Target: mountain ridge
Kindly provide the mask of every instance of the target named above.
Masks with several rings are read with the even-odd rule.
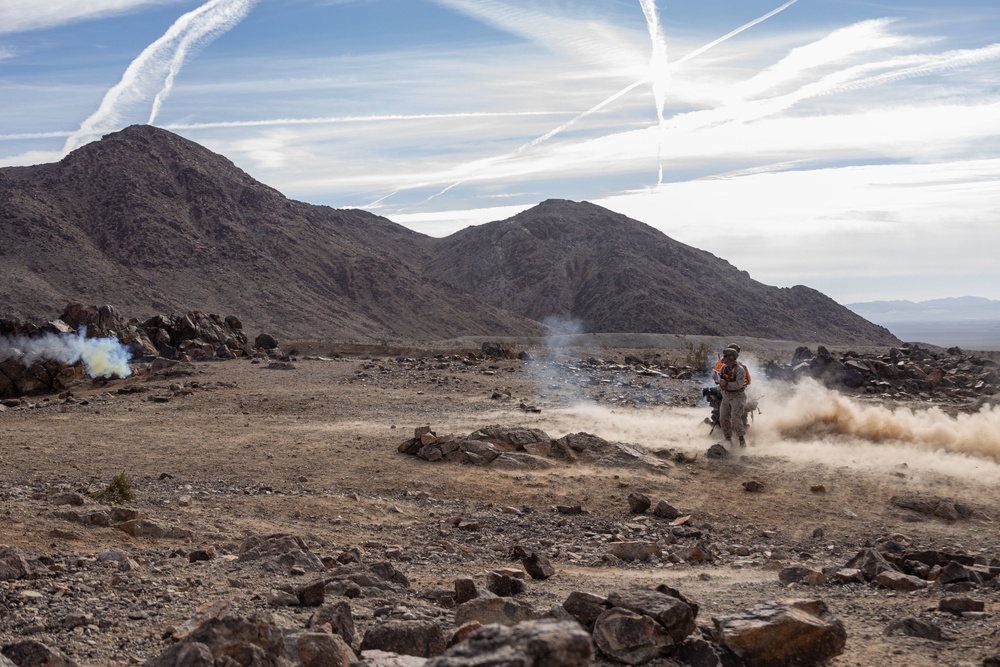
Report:
[[[168,131],[148,126],[131,126],[72,152],[58,163],[0,169],[0,317],[49,319],[69,302],[110,303],[133,317],[192,310],[237,315],[245,325],[299,338],[355,340],[437,340],[467,336],[537,336],[547,331],[543,321],[551,317],[579,322],[585,331],[730,335],[851,344],[895,344],[899,339],[808,287],[778,288],[760,284],[721,258],[680,243],[649,226],[590,203],[548,200],[507,220],[468,228],[442,239],[431,238],[366,211],[318,206],[292,200],[249,176],[224,157]]]

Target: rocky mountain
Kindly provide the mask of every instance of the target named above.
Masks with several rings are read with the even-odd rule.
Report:
[[[267,330],[286,337],[347,340],[430,340],[469,336],[541,335],[549,318],[575,322],[582,331],[735,335],[833,343],[884,345],[899,342],[893,335],[808,287],[779,288],[763,285],[720,258],[679,243],[647,225],[587,203],[549,200],[512,218],[468,229],[438,240],[364,211],[317,206],[291,200],[251,178],[227,159],[170,132],[148,126],[132,126],[76,150],[58,163],[0,169],[0,318],[52,319],[69,303],[113,304],[133,318],[193,310],[237,316],[249,330]]]
[[[553,317],[576,324],[585,332],[687,333],[709,335],[742,335],[773,339],[891,344],[899,342],[886,329],[876,326],[817,291],[803,286],[780,288],[761,284],[723,259],[678,242],[645,224],[589,203],[550,200],[506,220],[464,229],[441,241],[437,260],[429,274],[451,281],[488,303],[538,321]]]
[[[432,339],[466,335],[521,335],[541,332],[539,324],[507,313],[426,277],[421,269],[433,260],[431,239],[381,217],[359,210],[341,210],[294,201],[251,178],[228,160],[170,132],[147,126],[132,126],[74,151],[59,163],[0,170],[0,317],[55,317],[70,302],[114,305],[131,317],[196,310],[240,317],[247,326],[300,337],[373,340],[381,338]]]

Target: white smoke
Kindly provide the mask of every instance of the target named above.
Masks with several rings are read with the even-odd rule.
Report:
[[[41,359],[53,360],[66,364],[72,364],[82,361],[89,377],[124,378],[131,374],[128,349],[115,338],[86,338],[86,328],[81,326],[79,334],[57,334],[49,333],[39,337],[16,336],[10,337],[0,337],[0,361],[15,359],[28,366]]]

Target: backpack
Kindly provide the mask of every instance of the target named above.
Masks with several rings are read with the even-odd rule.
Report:
[[[752,381],[750,372],[747,366],[741,362],[737,361],[743,368],[746,374],[747,380],[747,386],[749,386]],[[721,373],[724,366],[723,360],[720,359],[717,363],[716,368],[716,372]]]

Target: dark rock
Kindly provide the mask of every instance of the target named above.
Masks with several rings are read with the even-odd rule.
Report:
[[[360,639],[355,628],[350,602],[345,601],[339,601],[335,603],[324,605],[314,612],[308,623],[307,628],[318,628],[325,625],[330,627],[332,633],[341,637],[353,649],[357,651],[360,647]]]
[[[628,495],[627,500],[631,513],[636,514],[641,514],[647,511],[651,505],[651,500],[644,494],[633,492]]]
[[[77,662],[60,651],[33,640],[22,640],[3,647],[2,654],[9,662],[18,667],[80,667]]]
[[[675,643],[680,643],[687,636],[696,631],[693,611],[689,605],[674,597],[653,589],[643,588],[633,588],[625,590],[612,592],[607,599],[609,605],[613,608],[622,608],[648,616],[656,621],[666,629]]]
[[[869,548],[862,550],[851,559],[845,566],[846,568],[859,570],[866,581],[872,582],[878,574],[884,571],[895,571],[898,569],[890,563],[875,549]]]
[[[939,600],[938,609],[944,611],[959,615],[965,612],[980,612],[985,610],[985,601],[959,596],[953,597],[946,597]]]
[[[595,621],[593,631],[593,640],[600,652],[615,661],[631,665],[639,665],[658,657],[671,655],[675,643],[665,628],[650,617],[621,608],[612,608],[602,613]]]
[[[536,551],[532,551],[521,560],[526,572],[534,579],[539,580],[545,580],[551,577],[555,574],[555,570],[546,557],[542,554]]]
[[[524,592],[527,588],[526,584],[523,580],[493,571],[486,572],[486,586],[488,590],[497,595],[503,597],[510,597]]]
[[[29,578],[33,577],[33,571],[24,553],[16,547],[8,546],[4,546],[0,548],[0,581],[8,581]]]
[[[743,667],[742,661],[734,654],[723,646],[715,644],[701,637],[691,636],[686,638],[677,649],[677,658],[679,662],[690,667]]]
[[[225,603],[204,604],[186,626],[173,634],[173,638],[178,642],[159,655],[144,663],[145,667],[198,667],[219,664],[250,664],[261,667],[283,667],[284,643],[282,632],[269,614],[259,612],[245,618],[230,614]]]
[[[665,500],[661,500],[657,504],[654,510],[654,515],[660,518],[666,519],[671,521],[681,516],[680,511]]]
[[[779,667],[817,664],[838,655],[842,652],[846,643],[846,633],[842,623],[830,615],[825,604],[819,600],[798,600],[761,603],[746,611],[731,615],[713,618],[715,633],[721,643],[742,659],[747,667]]]
[[[707,458],[720,460],[728,458],[729,452],[722,444],[716,443],[709,447],[706,453]]]
[[[320,606],[324,603],[325,595],[325,581],[321,578],[306,584],[296,587],[294,593],[298,600],[299,605],[306,607],[316,607]]]
[[[458,578],[454,581],[455,599],[456,603],[461,604],[479,597],[479,593],[473,579],[464,577]]]
[[[511,627],[500,625],[489,625],[475,630],[464,640],[447,650],[445,654],[427,661],[426,667],[590,667],[593,653],[590,636],[577,624],[570,621],[539,620],[523,622]]]
[[[900,634],[935,641],[945,641],[946,638],[941,628],[935,624],[925,621],[914,616],[908,616],[892,622],[885,628],[885,635],[895,635]]]
[[[389,620],[375,625],[368,629],[361,644],[361,651],[374,649],[422,657],[430,657],[442,654],[447,646],[440,626],[432,621]]]
[[[592,629],[594,623],[599,616],[609,608],[607,599],[600,596],[588,593],[573,591],[562,605],[564,609],[580,622],[587,630]]]

